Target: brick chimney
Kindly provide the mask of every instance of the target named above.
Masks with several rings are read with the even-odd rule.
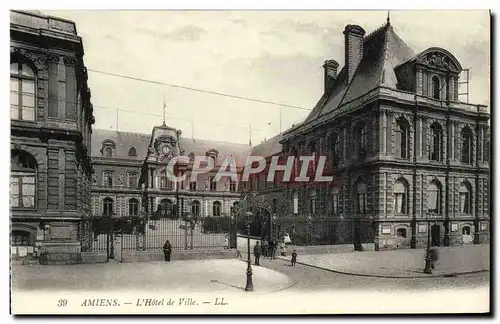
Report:
[[[365,30],[361,27],[357,25],[347,25],[344,30],[345,40],[345,65],[347,73],[347,83],[350,83],[359,64],[363,56],[363,38],[365,34]]]
[[[324,70],[324,89],[325,93],[329,92],[331,89],[335,80],[337,77],[337,72],[339,65],[335,60],[327,60],[323,66]]]

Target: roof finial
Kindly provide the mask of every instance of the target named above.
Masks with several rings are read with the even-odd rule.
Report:
[[[387,14],[387,25],[390,25],[390,12],[388,9]]]
[[[164,94],[163,103],[163,126],[166,126],[166,119],[165,115],[166,107],[165,96]]]

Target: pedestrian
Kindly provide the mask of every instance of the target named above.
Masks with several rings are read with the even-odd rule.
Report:
[[[276,259],[277,242],[274,238],[271,242],[271,259]]]
[[[439,251],[437,246],[434,246],[429,249],[431,264],[431,268],[434,269],[435,269],[435,265],[439,258]]]
[[[295,266],[295,265],[297,261],[297,254],[295,248],[292,252],[291,265],[294,266]]]
[[[281,256],[287,256],[287,252],[286,245],[283,240],[279,243],[280,245],[280,252]]]
[[[172,247],[169,241],[170,240],[166,240],[163,247],[163,251],[165,259],[166,262],[170,262],[170,259],[172,251]]]
[[[260,265],[260,258],[262,251],[261,247],[259,243],[259,241],[257,241],[255,246],[254,247],[255,265]]]
[[[262,244],[262,253],[263,257],[267,257],[269,256],[268,253],[268,244],[267,240],[264,240]]]

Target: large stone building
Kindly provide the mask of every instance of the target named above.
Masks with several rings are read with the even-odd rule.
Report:
[[[87,85],[87,73],[83,60],[84,53],[82,40],[78,35],[73,22],[32,12],[10,11],[10,67],[11,157],[10,193],[11,215],[11,253],[14,257],[36,255],[42,263],[76,263],[80,261],[79,226],[81,218],[90,214],[90,188],[92,168],[90,158],[92,125],[94,121],[90,90]]]
[[[255,148],[253,155],[265,150],[271,155],[294,156],[308,155],[329,157],[325,172],[334,176],[334,182],[321,184],[307,183],[282,185],[281,189],[254,187],[267,195],[269,200],[281,200],[287,202],[277,211],[278,217],[292,218],[290,225],[295,217],[309,223],[309,235],[323,235],[323,241],[332,244],[350,243],[360,250],[365,242],[377,249],[426,246],[429,233],[433,245],[453,245],[473,242],[478,243],[489,241],[490,219],[489,113],[487,107],[459,101],[458,84],[462,66],[450,52],[442,48],[432,47],[418,53],[413,52],[395,32],[388,20],[382,27],[367,35],[361,26],[349,25],[345,27],[345,66],[338,72],[339,64],[333,60],[326,61],[324,67],[324,93],[305,121],[278,136],[282,148],[276,147],[276,138]]]

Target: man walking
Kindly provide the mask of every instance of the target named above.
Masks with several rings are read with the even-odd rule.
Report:
[[[259,241],[257,241],[255,246],[254,247],[255,265],[260,265],[260,257],[262,252],[261,245],[260,247]]]
[[[171,253],[172,251],[172,247],[169,241],[170,240],[166,240],[165,245],[164,243],[163,249],[165,260],[166,262],[170,262]]]

